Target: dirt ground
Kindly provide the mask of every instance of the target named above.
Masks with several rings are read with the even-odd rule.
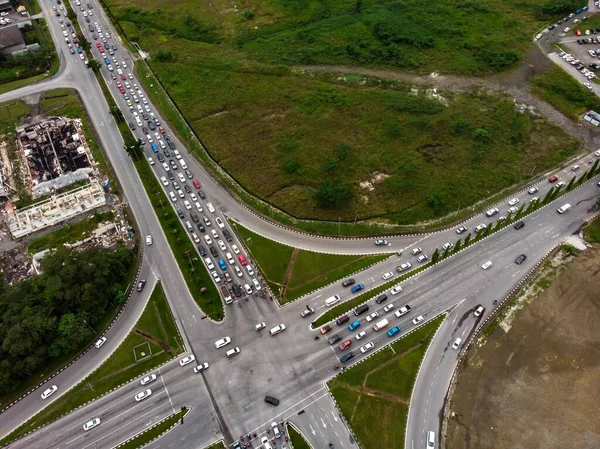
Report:
[[[568,264],[543,292],[513,315],[508,332],[499,327],[488,337],[487,343],[469,352],[467,366],[459,375],[451,409],[456,415],[450,418],[447,435],[447,449],[547,449],[557,448],[600,449],[600,299],[600,246],[585,251]],[[539,287],[550,282],[542,278],[535,283]]]

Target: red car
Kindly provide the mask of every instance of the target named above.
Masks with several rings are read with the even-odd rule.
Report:
[[[124,73],[121,73],[120,76],[122,80],[126,80],[126,77]]]
[[[165,132],[165,129],[161,126],[158,127],[160,133],[163,134],[165,134],[166,130]]]
[[[347,340],[340,344],[339,347],[341,351],[342,349],[342,351],[349,347],[351,344],[352,343],[351,340]]]
[[[200,189],[201,187],[200,182],[195,179],[193,179],[193,184],[196,189]]]
[[[238,259],[240,263],[242,266],[246,266],[248,263],[246,259],[243,255],[238,255]]]
[[[581,32],[578,28],[578,30],[576,30],[576,34],[577,36],[581,36]]]
[[[549,178],[549,182],[552,183],[556,182],[558,179],[558,177],[557,176],[553,176]]]

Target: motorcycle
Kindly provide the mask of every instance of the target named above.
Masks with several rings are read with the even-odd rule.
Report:
[[[337,363],[334,367],[334,371],[335,370],[339,369],[340,365],[338,364]]]
[[[237,301],[238,307],[241,307],[241,302],[239,300]]]
[[[318,335],[314,337],[315,340],[319,340],[320,338]]]

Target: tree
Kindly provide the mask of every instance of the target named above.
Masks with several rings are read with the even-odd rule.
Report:
[[[85,317],[80,314],[68,313],[63,315],[58,326],[58,335],[55,341],[50,348],[50,356],[59,356],[73,351],[76,349],[89,338],[91,334],[91,330],[86,324]]]
[[[175,57],[174,53],[168,50],[158,50],[155,55],[156,60],[160,62],[169,62],[174,61]]]
[[[282,168],[286,173],[291,174],[300,174],[302,170],[302,166],[301,163],[293,159],[287,159],[282,163]]]
[[[573,187],[577,177],[573,176],[570,181],[566,188],[567,191],[570,191]]]
[[[450,247],[446,247],[446,248],[443,253],[442,258],[446,258],[450,252],[452,248]]]
[[[431,261],[433,265],[434,264],[438,262],[440,258],[439,250],[437,247],[432,255]]]
[[[141,155],[143,155],[142,144],[142,142],[139,138],[137,141],[133,142],[129,145],[125,145],[124,147],[125,151],[129,154],[131,158],[138,161],[141,160]]]
[[[591,169],[590,170],[590,178],[594,176],[598,171],[599,167],[600,159],[596,159]]]
[[[315,194],[315,200],[318,206],[324,208],[336,208],[352,199],[354,194],[350,186],[346,184],[335,184],[329,181],[326,181],[320,184]]]
[[[460,238],[456,243],[454,247],[453,252],[455,253],[459,252],[462,248],[462,241]]]
[[[116,122],[119,123],[123,123],[124,121],[124,117],[122,112],[118,106],[114,105],[110,107],[109,112],[114,117]]]
[[[89,68],[96,73],[100,72],[101,64],[95,59],[92,58],[88,60],[88,68]]]
[[[448,209],[448,205],[446,200],[442,193],[435,191],[428,197],[426,201],[426,205],[432,209],[433,209],[434,215],[437,216],[443,215]]]
[[[469,246],[469,244],[471,240],[471,235],[470,233],[466,235],[465,240],[465,244],[464,242],[465,247]]]
[[[547,204],[552,199],[554,187],[551,187],[548,191],[544,197],[542,201],[542,204]]]
[[[524,208],[527,205],[524,203],[522,203],[517,212],[515,216],[515,219],[519,219],[522,216]]]
[[[590,172],[591,171],[588,171],[584,173],[577,179],[576,184],[578,186],[579,186],[588,180],[588,179]]]

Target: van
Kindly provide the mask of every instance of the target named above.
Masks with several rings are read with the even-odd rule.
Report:
[[[348,315],[344,315],[342,316],[336,320],[337,325],[341,325],[346,322],[349,321],[349,317]]]
[[[224,228],[223,233],[224,235],[226,240],[229,242],[231,242],[233,239],[231,234],[229,230],[225,229]]]
[[[387,300],[387,298],[388,298],[386,294],[381,294],[383,295],[378,296],[376,300],[376,303],[379,304]]]
[[[435,433],[432,431],[428,431],[427,436],[427,448],[435,448]]]
[[[194,231],[193,230],[193,227],[189,221],[186,221],[185,223],[186,229],[190,232]]]
[[[180,159],[179,162],[182,169],[185,170],[188,168],[187,165],[183,159]]]
[[[325,300],[325,305],[329,307],[335,304],[341,300],[339,299],[341,299],[339,295],[333,295],[333,296]]]
[[[566,203],[566,204],[557,209],[557,211],[559,214],[563,214],[565,212],[569,209],[570,209],[571,205],[568,203]]]
[[[363,305],[355,309],[354,312],[355,315],[358,316],[368,311],[369,310],[369,306],[366,304]]]
[[[270,330],[270,335],[273,336],[278,334],[279,333],[283,332],[286,328],[287,327],[283,324],[280,324],[271,329]]]
[[[375,324],[372,328],[376,331],[378,331],[384,328],[388,325],[388,321],[387,319],[383,319]]]

